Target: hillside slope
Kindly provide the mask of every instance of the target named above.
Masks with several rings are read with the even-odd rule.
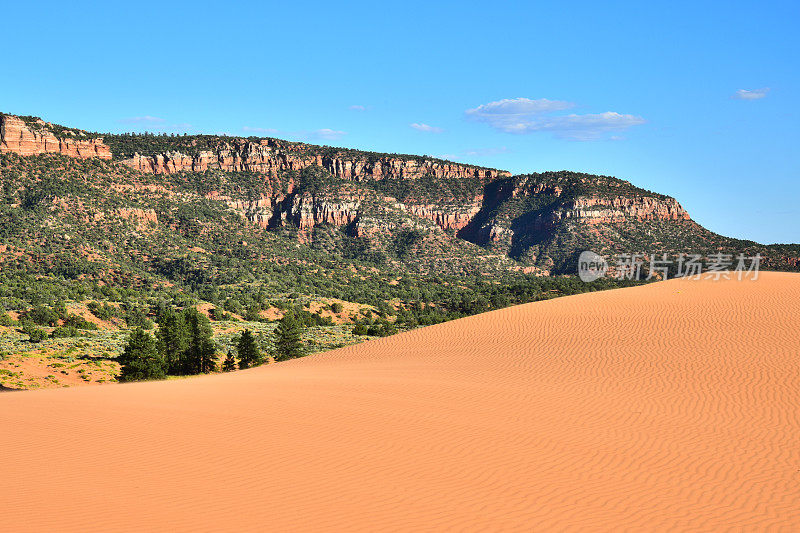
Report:
[[[263,229],[289,229],[294,239],[338,257],[355,258],[423,272],[484,272],[519,270],[541,274],[574,272],[578,253],[589,248],[606,255],[621,253],[701,253],[763,253],[767,269],[797,269],[800,262],[800,247],[769,247],[716,235],[696,223],[675,199],[635,187],[631,183],[611,177],[565,172],[512,176],[507,172],[420,156],[375,153],[289,142],[271,138],[238,138],[201,135],[185,136],[110,134],[104,136],[51,124],[35,118],[0,115],[0,152],[26,155],[53,154],[113,161],[91,167],[106,182],[114,182],[117,188],[130,188],[137,184],[161,190],[173,203],[176,199],[203,200],[217,210],[230,209]],[[18,175],[24,163],[8,155],[4,160],[5,174]],[[6,199],[26,192],[4,184]],[[27,176],[34,181],[41,181],[36,171]],[[63,164],[49,160],[38,167]]]
[[[320,355],[231,374],[175,381],[25,393],[0,393],[0,428],[0,444],[5,460],[0,496],[5,504],[4,527],[14,531],[262,530],[301,531],[449,530],[638,531],[798,530],[797,470],[800,465],[797,354],[800,313],[800,274],[763,273],[758,281],[675,281],[559,299],[500,310]]]

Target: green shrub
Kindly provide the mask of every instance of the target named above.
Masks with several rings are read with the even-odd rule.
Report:
[[[128,327],[131,328],[139,328],[149,330],[153,328],[154,326],[153,322],[148,318],[144,310],[139,308],[128,308],[124,314],[124,318]]]
[[[59,326],[54,329],[50,334],[50,338],[63,338],[76,337],[81,335],[80,331],[76,327],[72,326]]]
[[[38,305],[23,313],[24,318],[31,321],[36,324],[44,326],[55,326],[62,315],[57,310],[42,305]]]
[[[261,321],[262,319],[260,315],[261,307],[255,304],[248,306],[244,316],[245,320],[250,321]]]
[[[396,333],[396,328],[390,324],[383,324],[381,325],[373,325],[368,328],[368,334],[374,336],[378,336],[382,337],[389,336]]]
[[[22,324],[21,332],[29,336],[29,342],[34,343],[38,343],[44,341],[48,336],[46,332],[42,329],[38,328],[33,321],[29,320],[24,320]]]
[[[0,326],[13,326],[17,324],[17,322],[10,317],[6,312],[2,311],[0,311]]]
[[[98,329],[97,325],[91,322],[87,321],[84,317],[77,315],[72,314],[68,314],[62,321],[64,327],[70,327],[75,329],[92,330],[96,330]]]
[[[99,319],[106,321],[110,320],[119,314],[119,310],[115,307],[107,304],[101,304],[95,301],[92,301],[87,304],[87,307],[91,313]]]

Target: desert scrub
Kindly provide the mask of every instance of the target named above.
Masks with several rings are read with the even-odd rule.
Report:
[[[13,320],[5,311],[0,311],[0,326],[13,326],[17,324],[17,321]]]

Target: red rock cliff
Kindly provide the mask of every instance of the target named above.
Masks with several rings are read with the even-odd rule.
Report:
[[[178,152],[168,152],[151,156],[137,154],[121,162],[130,167],[143,172],[161,174],[170,174],[183,171],[201,172],[210,169],[219,169],[227,171],[246,171],[262,173],[274,177],[282,172],[301,169],[311,166],[321,166],[338,178],[352,180],[395,178],[413,179],[428,175],[444,178],[473,178],[493,179],[499,176],[509,176],[508,172],[429,159],[388,156],[373,157],[366,155],[355,155],[347,150],[329,155],[314,154],[315,146],[286,142],[276,139],[264,139],[257,141],[242,139],[221,140],[214,150],[203,150],[193,156]]]
[[[588,197],[582,197],[566,204],[566,209],[563,213],[564,218],[581,218],[588,219],[593,222],[611,222],[630,217],[639,220],[690,220],[690,216],[674,198],[667,198],[663,199],[652,197],[614,197],[610,198]]]
[[[102,138],[91,138],[84,131],[67,129],[60,131],[58,136],[50,129],[50,125],[40,120],[33,122],[27,122],[18,117],[9,115],[0,115],[0,152],[6,153],[10,152],[25,156],[49,153],[55,153],[77,158],[88,158],[97,157],[103,159],[111,159],[112,155],[109,147],[104,144]]]
[[[636,197],[610,197],[606,198],[594,197],[580,197],[562,204],[561,208],[548,212],[537,217],[534,225],[536,229],[545,229],[555,226],[559,221],[567,219],[576,219],[589,224],[606,224],[620,222],[627,220],[648,221],[664,220],[673,221],[687,221],[692,219],[689,214],[674,198]]]

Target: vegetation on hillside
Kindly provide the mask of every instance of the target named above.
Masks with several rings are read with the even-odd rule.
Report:
[[[147,379],[261,365],[267,355],[279,360],[520,303],[634,284],[604,278],[588,284],[564,273],[574,273],[578,253],[586,248],[607,254],[625,252],[697,252],[707,256],[722,250],[765,255],[765,268],[798,268],[800,245],[765,246],[715,235],[692,221],[627,220],[590,226],[577,219],[550,217],[580,197],[667,199],[615,178],[568,172],[533,174],[491,181],[426,177],[416,180],[338,180],[318,166],[270,177],[254,173],[213,170],[164,176],[140,174],[117,162],[49,155],[24,157],[0,153],[0,353],[7,354],[0,382],[12,386],[27,386],[9,362],[22,354],[44,358],[52,371],[64,376],[74,364],[104,372],[83,371],[80,380],[95,382],[113,380],[121,363],[120,380]],[[118,135],[106,139],[116,154],[178,149],[187,153],[222,142],[216,136]],[[356,203],[357,222],[336,224],[316,223],[312,229],[300,229],[296,207],[302,201],[308,210]],[[463,230],[442,230],[432,219],[412,214],[386,197],[408,204],[469,213],[480,210]],[[321,149],[295,142],[293,150]]]
[[[352,160],[361,160],[371,163],[386,158],[414,161],[422,165],[425,161],[443,164],[454,164],[450,161],[425,155],[370,152],[349,148],[310,144],[267,137],[235,137],[199,134],[199,135],[156,133],[144,132],[146,133],[115,133],[93,134],[102,137],[111,150],[115,160],[127,159],[138,153],[143,156],[153,156],[175,152],[195,157],[202,151],[214,152],[226,145],[236,145],[246,142],[262,143],[266,142],[273,146],[301,156],[320,156],[324,158],[340,158]],[[472,168],[486,168],[477,165],[462,163],[456,164]]]

